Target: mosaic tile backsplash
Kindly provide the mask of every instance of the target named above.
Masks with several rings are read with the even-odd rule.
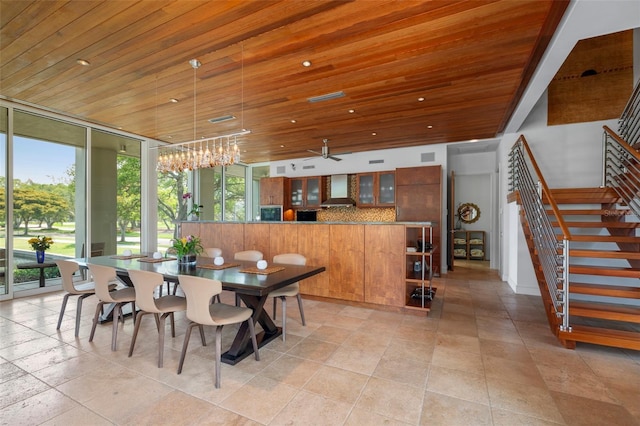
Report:
[[[319,210],[317,216],[318,222],[394,222],[396,218],[395,208],[368,208],[346,207],[333,207],[325,209]]]

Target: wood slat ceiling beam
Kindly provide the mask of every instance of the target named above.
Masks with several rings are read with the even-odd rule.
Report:
[[[319,149],[323,137],[331,140],[331,150],[352,152],[495,137],[504,127],[569,2],[532,0],[512,1],[298,1],[294,0],[252,1],[30,1],[0,0],[0,95],[151,138],[176,143],[194,139],[194,78],[195,74],[196,137],[209,137],[249,128],[253,132],[240,140],[244,163],[308,157],[307,149]],[[342,90],[346,97],[313,104],[306,98]],[[213,125],[206,120],[228,113],[237,119]],[[195,72],[187,63],[192,57],[200,60],[203,66]],[[84,68],[75,63],[81,57],[92,64]],[[307,69],[300,65],[307,58],[314,64]]]

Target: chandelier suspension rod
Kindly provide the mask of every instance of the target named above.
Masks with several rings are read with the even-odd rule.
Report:
[[[217,136],[210,137],[206,138],[196,139],[196,140],[179,143],[165,145],[159,146],[151,147],[148,149],[169,149],[180,146],[185,145],[211,141],[215,141],[216,139],[220,139],[241,136],[246,135],[251,133],[251,130],[243,130],[245,131],[238,132]]]

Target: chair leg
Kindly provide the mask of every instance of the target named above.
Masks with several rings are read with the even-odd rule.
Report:
[[[206,341],[204,331],[204,329],[202,325],[199,325],[199,327],[202,343],[203,346],[206,346]]]
[[[83,294],[79,296],[77,303],[76,314],[75,333],[75,337],[78,337],[79,333],[80,320],[83,300],[93,294],[89,293],[87,294]]]
[[[56,330],[59,330],[61,326],[61,322],[64,314],[70,293],[66,293],[63,298],[63,300],[61,308],[57,325]]]
[[[191,332],[193,327],[197,325],[201,327],[203,327],[201,325],[194,322],[191,322],[188,327],[185,334],[185,338],[182,349],[178,367],[177,374],[181,374],[182,369],[187,349],[190,337]],[[202,330],[201,328],[201,333],[203,333]]]
[[[237,307],[241,306],[241,302],[240,297],[236,292],[235,299],[235,303]]]
[[[217,326],[215,334],[215,365],[216,369],[215,376],[215,388],[220,388],[221,366],[221,334],[223,326]]]
[[[104,302],[100,301],[96,307],[96,309],[94,317],[91,331],[89,339],[89,342],[92,342],[100,313],[102,312],[102,307],[103,309]]]
[[[135,344],[139,330],[143,316],[148,312],[143,312],[141,311],[138,316],[137,320],[133,323],[135,324],[134,328],[134,332],[132,338],[128,355],[128,357],[131,357],[134,349]]]
[[[170,314],[171,328],[171,332],[172,338],[175,338],[175,327],[174,312],[171,312]]]
[[[160,318],[160,326],[158,342],[158,368],[163,368],[163,363],[164,343],[165,337],[166,317],[171,313],[164,313]]]
[[[116,303],[114,309],[113,314],[113,318],[112,325],[113,323],[112,334],[112,346],[111,344],[112,351],[116,351],[117,349],[117,338],[118,322],[117,318],[119,318],[121,314],[121,305],[120,303]]]
[[[299,307],[302,323],[303,326],[306,326],[305,318],[304,313],[302,301],[302,298],[300,294],[297,294],[298,305]]]
[[[273,297],[273,316],[272,316],[274,320],[275,321],[277,317],[277,297]]]
[[[157,330],[159,333],[160,329],[160,318],[158,314],[156,313],[154,313],[154,317],[156,325]]]
[[[253,318],[250,318],[247,320],[250,331],[252,343],[256,361],[260,360],[257,341],[255,330],[255,326],[253,320]]]
[[[282,300],[282,339],[284,343],[286,340],[286,297],[283,296],[279,298]]]

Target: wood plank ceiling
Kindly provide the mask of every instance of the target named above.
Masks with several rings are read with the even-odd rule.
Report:
[[[303,1],[299,0],[225,1],[130,1],[0,0],[0,95],[5,99],[16,100],[150,138],[176,143],[250,129],[251,134],[239,138],[243,163],[309,157],[308,149],[320,150],[323,138],[328,138],[331,152],[353,152],[496,137],[502,131],[566,8],[567,1],[518,0],[490,1]],[[311,104],[307,98],[342,91],[345,97]],[[234,119],[213,125],[209,118],[232,115]],[[203,65],[195,71],[188,63],[196,57]],[[90,62],[89,66],[78,65],[78,58]],[[307,59],[312,66],[301,65]]]

